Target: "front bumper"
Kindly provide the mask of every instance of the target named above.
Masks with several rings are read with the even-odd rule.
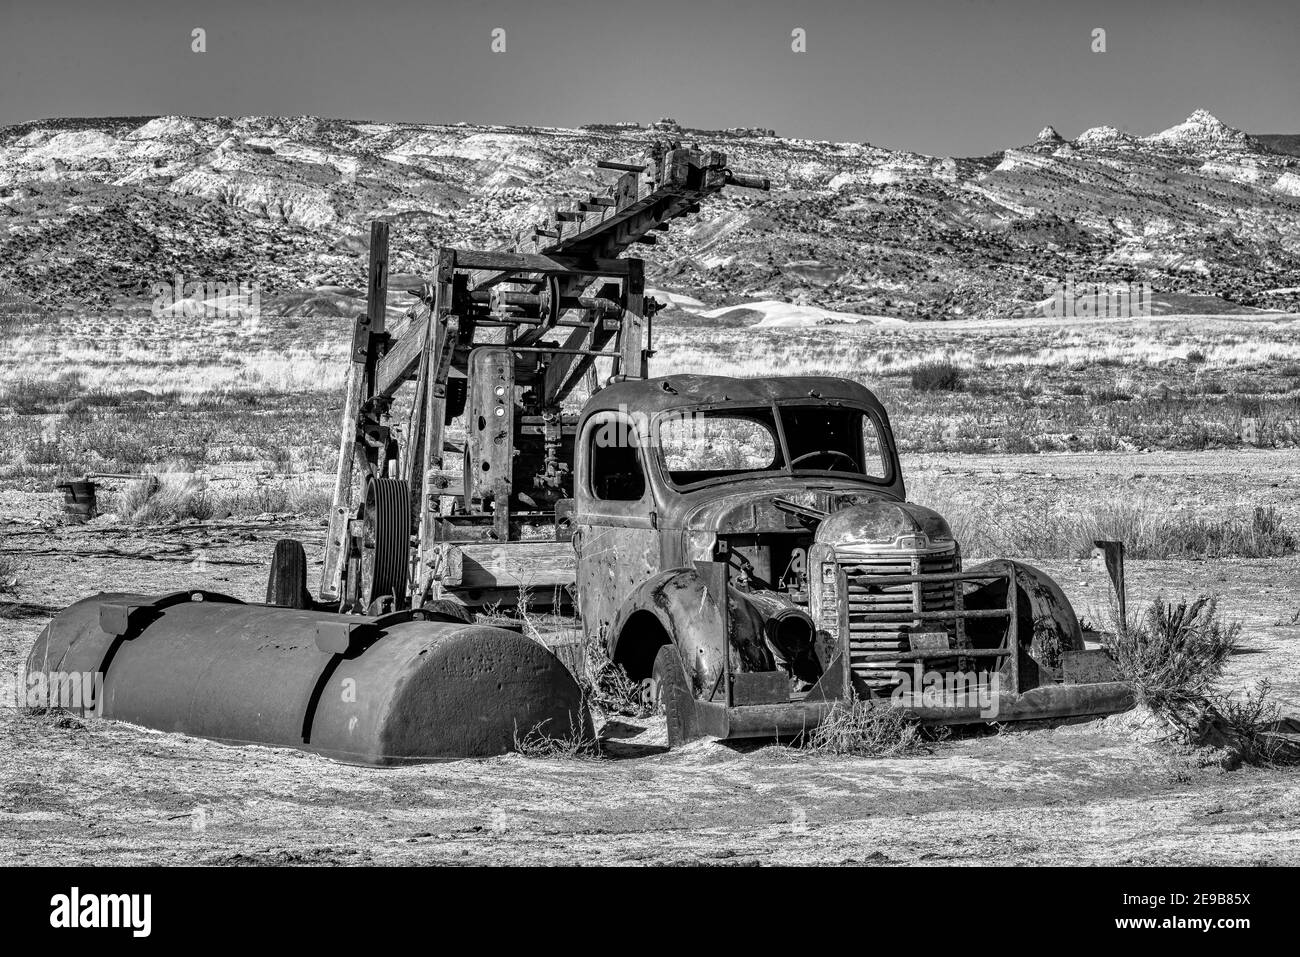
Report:
[[[988,724],[1034,720],[1059,720],[1097,717],[1130,710],[1135,704],[1133,689],[1128,683],[1115,681],[1087,684],[1056,684],[1037,687],[1018,694],[1003,691],[980,703],[928,704],[903,700],[877,699],[876,707],[897,707],[930,725]],[[844,698],[809,697],[799,701],[729,707],[720,702],[695,701],[696,725],[704,735],[720,738],[789,737],[815,729]]]

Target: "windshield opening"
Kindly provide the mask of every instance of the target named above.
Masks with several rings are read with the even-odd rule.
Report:
[[[657,432],[658,446],[671,483],[680,487],[741,474],[780,471],[786,474],[808,472],[837,472],[884,481],[889,473],[877,424],[864,410],[818,404],[807,404],[765,408],[686,411],[661,419]]]

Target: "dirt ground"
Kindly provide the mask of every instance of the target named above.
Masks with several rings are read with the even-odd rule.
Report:
[[[1060,727],[1017,728],[953,737],[918,757],[882,760],[816,756],[784,745],[701,742],[667,753],[662,720],[614,720],[603,728],[608,754],[600,759],[528,759],[514,756],[385,770],[347,766],[293,751],[228,746],[106,722],[30,715],[0,711],[0,864],[482,863],[735,864],[815,863],[990,864],[1038,863],[1239,864],[1300,862],[1300,788],[1295,770],[1225,769],[1158,743],[1146,718],[1133,714]],[[102,522],[72,529],[50,523],[59,506],[51,495],[0,494],[0,551],[20,564],[19,598],[0,617],[0,692],[12,689],[26,652],[52,614],[75,599],[104,588],[162,592],[199,584],[252,601],[262,597],[266,561],[278,537],[306,538],[311,558],[319,557],[320,527],[275,520],[133,529]],[[1230,453],[1129,456],[931,456],[909,463],[912,475],[947,471],[960,481],[987,481],[994,471],[1012,474],[1029,495],[1062,496],[1117,482],[1151,482],[1154,492],[1185,500],[1272,502],[1296,516],[1298,453]],[[1130,601],[1139,604],[1162,591],[1174,597],[1219,592],[1226,615],[1243,621],[1243,648],[1230,662],[1226,681],[1237,689],[1268,676],[1287,712],[1300,715],[1300,559],[1131,562]],[[1088,560],[1038,562],[1061,582],[1083,616],[1097,615],[1107,605],[1105,575]]]

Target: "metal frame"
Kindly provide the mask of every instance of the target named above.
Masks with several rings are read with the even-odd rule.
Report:
[[[530,407],[521,408],[512,393],[507,426],[516,430],[525,414],[560,423],[555,434],[564,437],[559,404],[584,380],[595,390],[595,362],[612,359],[615,378],[647,378],[651,346],[651,323],[658,304],[644,296],[644,266],[640,259],[622,255],[636,244],[651,245],[673,219],[698,211],[701,201],[730,184],[767,190],[767,179],[731,172],[724,154],[656,142],[642,162],[601,161],[600,167],[622,173],[607,196],[590,196],[570,209],[556,209],[550,223],[537,225],[510,250],[438,249],[434,279],[425,285],[403,328],[395,336],[387,330],[388,223],[372,222],[366,312],[356,320],[341,428],[338,464],[320,592],[323,599],[355,610],[358,598],[354,566],[358,545],[353,487],[356,473],[379,477],[399,472],[410,488],[413,559],[408,602],[416,606],[431,590],[438,544],[447,540],[439,509],[442,491],[433,478],[444,473],[443,433],[451,374],[470,375],[468,353],[477,346],[492,345],[511,350],[530,396]],[[393,397],[408,381],[416,384],[404,450],[396,451],[387,425]],[[490,516],[492,537],[503,542],[512,538],[508,487]],[[490,341],[477,335],[479,326],[495,331]]]

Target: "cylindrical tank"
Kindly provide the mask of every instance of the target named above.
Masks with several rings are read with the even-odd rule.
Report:
[[[50,675],[53,688],[61,675],[102,675],[102,694],[94,709],[105,718],[232,743],[293,747],[349,762],[382,765],[500,754],[534,730],[556,737],[590,733],[590,721],[577,683],[562,663],[541,644],[507,630],[443,620],[416,620],[400,615],[371,618],[243,603],[211,593],[189,592],[160,599],[130,594],[105,594],[82,600],[57,615],[40,635],[28,658],[28,689],[43,684],[34,674]]]

